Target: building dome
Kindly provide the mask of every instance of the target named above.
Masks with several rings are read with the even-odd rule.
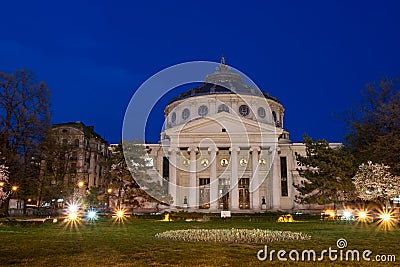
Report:
[[[176,101],[191,97],[208,95],[215,94],[230,94],[253,95],[259,95],[279,103],[278,98],[271,96],[266,92],[264,92],[257,88],[249,85],[245,84],[242,77],[237,73],[233,73],[228,65],[226,65],[223,57],[222,57],[220,66],[216,67],[216,72],[207,75],[203,84],[197,87],[195,87],[185,92],[180,94],[175,98],[171,99],[170,104]]]
[[[282,128],[283,115],[284,109],[277,99],[255,87],[244,83],[243,78],[237,73],[233,73],[228,65],[225,64],[224,58],[222,58],[221,63],[217,68],[215,72],[206,76],[204,83],[181,94],[171,100],[164,111],[166,119],[165,129],[184,124],[195,119],[213,116],[221,112],[228,112],[239,116],[248,119]]]

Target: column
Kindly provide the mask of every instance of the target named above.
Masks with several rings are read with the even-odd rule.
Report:
[[[281,196],[280,187],[280,173],[279,169],[280,165],[280,160],[279,151],[280,151],[279,147],[278,147],[275,152],[273,165],[272,180],[272,209],[277,211],[280,207],[280,194]]]
[[[196,158],[196,154],[198,150],[197,147],[191,147],[187,149],[190,154],[190,163],[189,184],[189,191],[188,202],[189,208],[194,209],[198,208],[197,193],[198,188],[197,186],[196,163],[197,165]]]
[[[238,179],[238,153],[241,149],[238,147],[232,147],[230,148],[231,154],[231,179],[230,184],[231,188],[230,193],[231,205],[231,209],[232,211],[239,210],[239,200]]]
[[[172,200],[172,205],[176,207],[178,205],[177,196],[177,152],[180,150],[176,147],[169,149],[169,175],[168,192],[170,196],[171,194]]]
[[[250,182],[250,188],[252,207],[253,210],[256,211],[260,210],[259,186],[260,185],[259,180],[258,170],[259,158],[260,147],[251,147],[250,150],[252,153],[252,178]]]
[[[210,147],[208,150],[210,154],[210,211],[217,211],[218,209],[218,184],[217,169],[217,165],[216,154],[219,148],[215,147]]]

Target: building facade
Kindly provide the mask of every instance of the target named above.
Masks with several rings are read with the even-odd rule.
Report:
[[[293,186],[301,181],[297,171],[296,153],[305,154],[305,146],[301,143],[293,143],[284,127],[284,107],[276,98],[252,86],[245,84],[240,74],[233,73],[223,60],[215,73],[207,75],[203,84],[186,92],[171,100],[164,110],[165,118],[164,128],[160,135],[160,144],[147,144],[154,168],[165,185],[165,191],[172,196],[173,202],[171,208],[177,210],[184,209],[203,212],[219,212],[223,210],[234,212],[255,212],[283,210],[288,211],[309,211],[323,209],[323,206],[309,205],[300,205],[295,202],[297,192]]]
[[[68,184],[77,185],[79,184],[88,189],[92,187],[98,187],[104,185],[104,173],[107,171],[102,163],[109,157],[110,153],[107,142],[97,133],[94,130],[94,126],[87,126],[83,123],[78,121],[59,124],[54,124],[52,128],[52,132],[57,142],[65,147],[67,170],[64,179]]]

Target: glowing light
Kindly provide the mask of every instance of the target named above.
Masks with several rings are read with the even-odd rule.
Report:
[[[329,216],[330,219],[334,219],[336,214],[335,215],[335,211],[333,210],[326,210],[324,214]]]
[[[371,216],[370,215],[367,210],[359,210],[357,214],[357,220],[360,222],[367,222],[372,220]]]
[[[97,219],[97,212],[94,210],[89,210],[87,214],[87,219],[92,221]]]
[[[344,210],[346,211],[343,211],[343,216],[346,220],[350,220],[352,216],[352,212],[348,210]]]
[[[390,214],[388,213],[381,213],[379,217],[385,222],[390,222],[391,220],[392,219]]]
[[[65,225],[64,229],[65,229],[69,228],[70,230],[74,229],[77,231],[79,231],[78,227],[82,222],[81,218],[79,217],[81,216],[80,211],[80,203],[78,202],[70,202],[72,203],[67,203],[67,207],[65,211],[65,219],[64,221]]]
[[[359,219],[366,219],[367,217],[367,213],[364,211],[359,211],[358,216]]]
[[[0,182],[0,187],[3,187],[5,184],[5,182],[1,181]]]
[[[18,190],[18,186],[14,185],[14,187],[13,185],[11,189],[13,190],[11,191],[17,191]]]
[[[75,212],[75,213],[77,212],[79,208],[77,204],[73,203],[69,205],[68,209],[70,213]]]
[[[107,191],[108,194],[111,194],[113,190],[111,189],[113,188],[108,188]]]
[[[379,216],[380,220],[378,221],[379,227],[385,230],[389,230],[393,228],[395,226],[396,222],[395,216],[393,210],[389,210],[386,208],[385,208],[380,211]]]
[[[84,186],[84,182],[83,181],[79,181],[78,183],[78,187],[81,188]]]
[[[78,215],[77,212],[69,212],[68,215],[68,220],[72,221],[76,221],[78,219]]]
[[[164,218],[160,221],[170,221],[170,214],[168,213],[167,212],[164,216]]]
[[[294,222],[293,216],[290,214],[286,214],[288,215],[283,215],[278,218],[277,222]]]
[[[115,216],[112,217],[115,218],[115,221],[122,222],[124,222],[127,218],[126,210],[121,208],[119,208],[115,210]]]
[[[123,218],[124,216],[125,215],[123,210],[118,210],[116,213],[117,217],[119,218]]]

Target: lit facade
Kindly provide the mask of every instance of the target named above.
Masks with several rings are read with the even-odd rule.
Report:
[[[304,154],[305,146],[301,143],[293,143],[289,138],[289,134],[284,128],[284,107],[276,98],[244,83],[240,75],[232,71],[223,61],[216,72],[206,76],[204,84],[186,92],[171,100],[165,109],[165,126],[160,136],[160,144],[147,144],[154,168],[165,185],[165,191],[173,197],[172,209],[178,210],[183,209],[204,212],[219,212],[223,210],[234,212],[255,212],[283,210],[288,211],[318,210],[325,208],[317,205],[300,205],[295,202],[296,190],[293,186],[301,181],[297,171],[296,153]]]

